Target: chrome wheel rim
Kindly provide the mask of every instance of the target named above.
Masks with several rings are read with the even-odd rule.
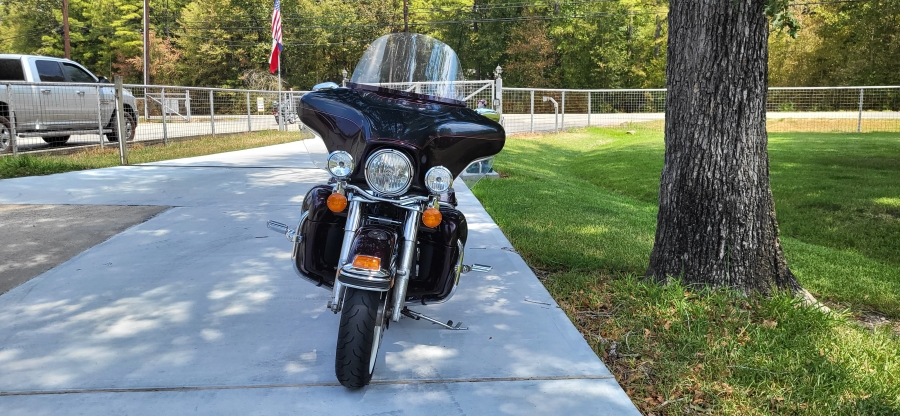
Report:
[[[10,131],[4,126],[0,125],[0,152],[5,151],[9,146],[11,142],[11,138]]]
[[[134,127],[132,122],[130,118],[126,117],[125,130],[126,136],[125,134],[125,139],[127,140],[131,140],[133,139],[132,135],[134,130]]]

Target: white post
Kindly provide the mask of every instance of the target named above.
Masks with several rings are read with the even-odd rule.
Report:
[[[165,88],[161,88],[162,115],[163,135],[164,143],[167,147],[168,144],[167,129],[167,116],[168,108],[166,100],[165,92]]]
[[[211,88],[209,91],[210,117],[211,133],[214,137],[216,133],[215,130],[215,123],[214,100],[214,92]]]
[[[185,93],[185,103],[187,122],[191,122],[191,108],[190,103],[191,101],[190,90],[186,90]]]
[[[560,125],[561,123],[563,129],[565,130],[565,124],[564,120],[565,112],[565,106],[566,92],[562,90],[561,99],[561,118]]]
[[[859,110],[858,121],[857,132],[861,132],[861,124],[863,107],[864,97],[864,91],[861,87],[859,93]]]
[[[102,118],[101,97],[101,90],[99,86],[97,86],[97,98],[98,120],[98,125],[99,141],[101,149],[104,149],[104,136],[103,127],[104,127]],[[146,110],[146,98],[145,100],[145,112]]]
[[[591,97],[592,93],[588,90],[588,101],[587,105],[588,111],[587,125],[591,127],[591,118],[592,106]]]
[[[534,90],[530,90],[530,132],[533,133],[534,131]]]
[[[248,121],[248,132],[249,132],[253,131],[252,130],[251,107],[250,94],[249,90],[246,94],[246,101]]]
[[[285,131],[284,114],[284,110],[285,108],[283,100],[282,91],[281,66],[280,52],[278,55],[278,106],[277,108],[279,116],[278,119],[279,131]]]
[[[121,165],[128,165],[127,148],[125,141],[126,138],[123,131],[125,123],[124,116],[124,100],[122,78],[119,74],[114,77],[116,96],[116,110],[117,118],[115,122],[117,127],[116,130],[118,138]]]
[[[9,115],[8,121],[10,125],[10,141],[9,146],[11,146],[13,156],[18,156],[17,138],[16,125],[17,123],[15,115],[15,107],[13,106],[13,102],[12,85],[8,84],[6,85],[7,99],[7,103],[8,107]]]

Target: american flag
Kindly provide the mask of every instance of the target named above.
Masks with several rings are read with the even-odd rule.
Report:
[[[282,31],[280,7],[280,0],[275,0],[272,18],[272,49],[269,60],[270,70],[271,73],[275,73],[279,68],[279,56],[283,47],[282,42]]]

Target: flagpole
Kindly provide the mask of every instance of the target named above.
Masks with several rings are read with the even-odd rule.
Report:
[[[285,131],[285,124],[284,122],[285,118],[284,112],[287,111],[282,92],[281,66],[280,52],[278,55],[278,84],[279,110],[279,131]],[[276,44],[276,49],[278,46]]]

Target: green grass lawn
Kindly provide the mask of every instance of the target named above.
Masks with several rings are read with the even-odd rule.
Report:
[[[174,141],[167,145],[157,144],[146,146],[139,142],[131,145],[128,153],[129,163],[136,164],[213,154],[291,142],[311,137],[310,133],[263,131],[259,132],[214,136],[206,136],[194,139]],[[113,144],[103,149],[96,147],[87,149],[83,151],[65,155],[52,155],[48,154],[11,156],[0,157],[0,179],[17,177],[52,174],[80,170],[119,166],[120,160],[117,144]]]
[[[661,131],[639,128],[633,136],[621,130],[590,129],[566,134],[511,138],[493,165],[505,178],[480,182],[473,191],[595,349],[612,366],[620,383],[645,413],[814,414],[900,414],[900,341],[888,326],[872,331],[859,326],[852,317],[872,312],[892,318],[900,317],[900,137],[896,134],[842,134],[788,133],[770,135],[772,186],[787,259],[798,280],[818,298],[847,311],[828,315],[785,298],[747,300],[725,290],[694,294],[677,285],[662,288],[640,279],[646,269],[655,231],[657,192],[664,151]]]

